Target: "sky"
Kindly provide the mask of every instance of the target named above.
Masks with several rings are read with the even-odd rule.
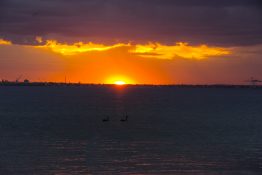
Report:
[[[131,84],[244,84],[251,76],[262,80],[262,0],[256,0],[115,0],[0,0],[0,79],[7,79],[11,81],[22,75],[22,79],[28,78],[32,81],[45,81],[64,82],[65,76],[69,82],[95,83],[113,83],[117,81],[124,81]]]

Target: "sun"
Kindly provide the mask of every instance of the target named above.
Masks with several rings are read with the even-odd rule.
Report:
[[[114,84],[120,86],[126,85],[126,82],[125,82],[121,80],[117,80],[119,81],[115,81]]]
[[[129,77],[122,75],[113,75],[111,76],[106,79],[105,80],[105,84],[115,85],[117,86],[121,86],[135,84],[135,81],[134,80],[129,78]]]

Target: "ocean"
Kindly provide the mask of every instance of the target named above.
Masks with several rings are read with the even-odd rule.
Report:
[[[26,87],[16,86],[10,87],[3,85],[0,89],[0,175],[115,175],[119,174],[128,175],[256,175],[262,174],[262,88],[214,88],[163,86],[70,86],[52,86]],[[122,121],[126,115],[128,115],[128,121]]]

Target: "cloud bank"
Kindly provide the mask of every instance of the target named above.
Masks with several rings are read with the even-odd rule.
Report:
[[[193,59],[198,60],[205,59],[210,57],[230,55],[231,53],[230,49],[226,48],[218,47],[212,47],[205,45],[191,46],[187,43],[177,43],[174,45],[165,45],[158,43],[141,44],[123,43],[119,43],[111,45],[98,44],[91,42],[87,43],[79,42],[71,44],[64,43],[60,43],[55,40],[51,40],[43,41],[41,37],[36,37],[36,41],[41,45],[37,45],[33,46],[29,45],[25,45],[26,47],[30,47],[38,49],[44,49],[56,53],[66,56],[78,55],[83,53],[94,52],[100,52],[112,50],[123,47],[126,48],[127,52],[131,54],[134,54],[140,57],[146,58],[167,59],[181,58],[186,59]],[[11,42],[0,38],[0,45],[11,45]]]
[[[207,44],[211,45],[228,46],[256,45],[262,43],[262,5],[261,0],[163,0],[87,0],[22,0],[1,0],[0,5],[0,37],[10,40],[15,43],[22,44],[35,44],[35,36],[42,36],[48,39],[62,40],[66,42],[84,41],[85,42],[93,41],[102,43],[127,42],[131,41],[141,43],[154,42],[158,42],[166,44],[172,44],[175,42],[189,42],[193,44]]]

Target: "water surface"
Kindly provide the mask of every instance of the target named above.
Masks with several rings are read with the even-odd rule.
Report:
[[[68,175],[111,174],[132,174],[153,175],[157,174],[184,175],[256,175],[262,174],[262,90],[249,88],[197,88],[138,86],[119,88],[107,86],[89,86],[85,87],[0,87],[0,174],[11,175]],[[120,122],[126,112],[129,116],[128,122]],[[108,114],[111,122],[101,122]]]

